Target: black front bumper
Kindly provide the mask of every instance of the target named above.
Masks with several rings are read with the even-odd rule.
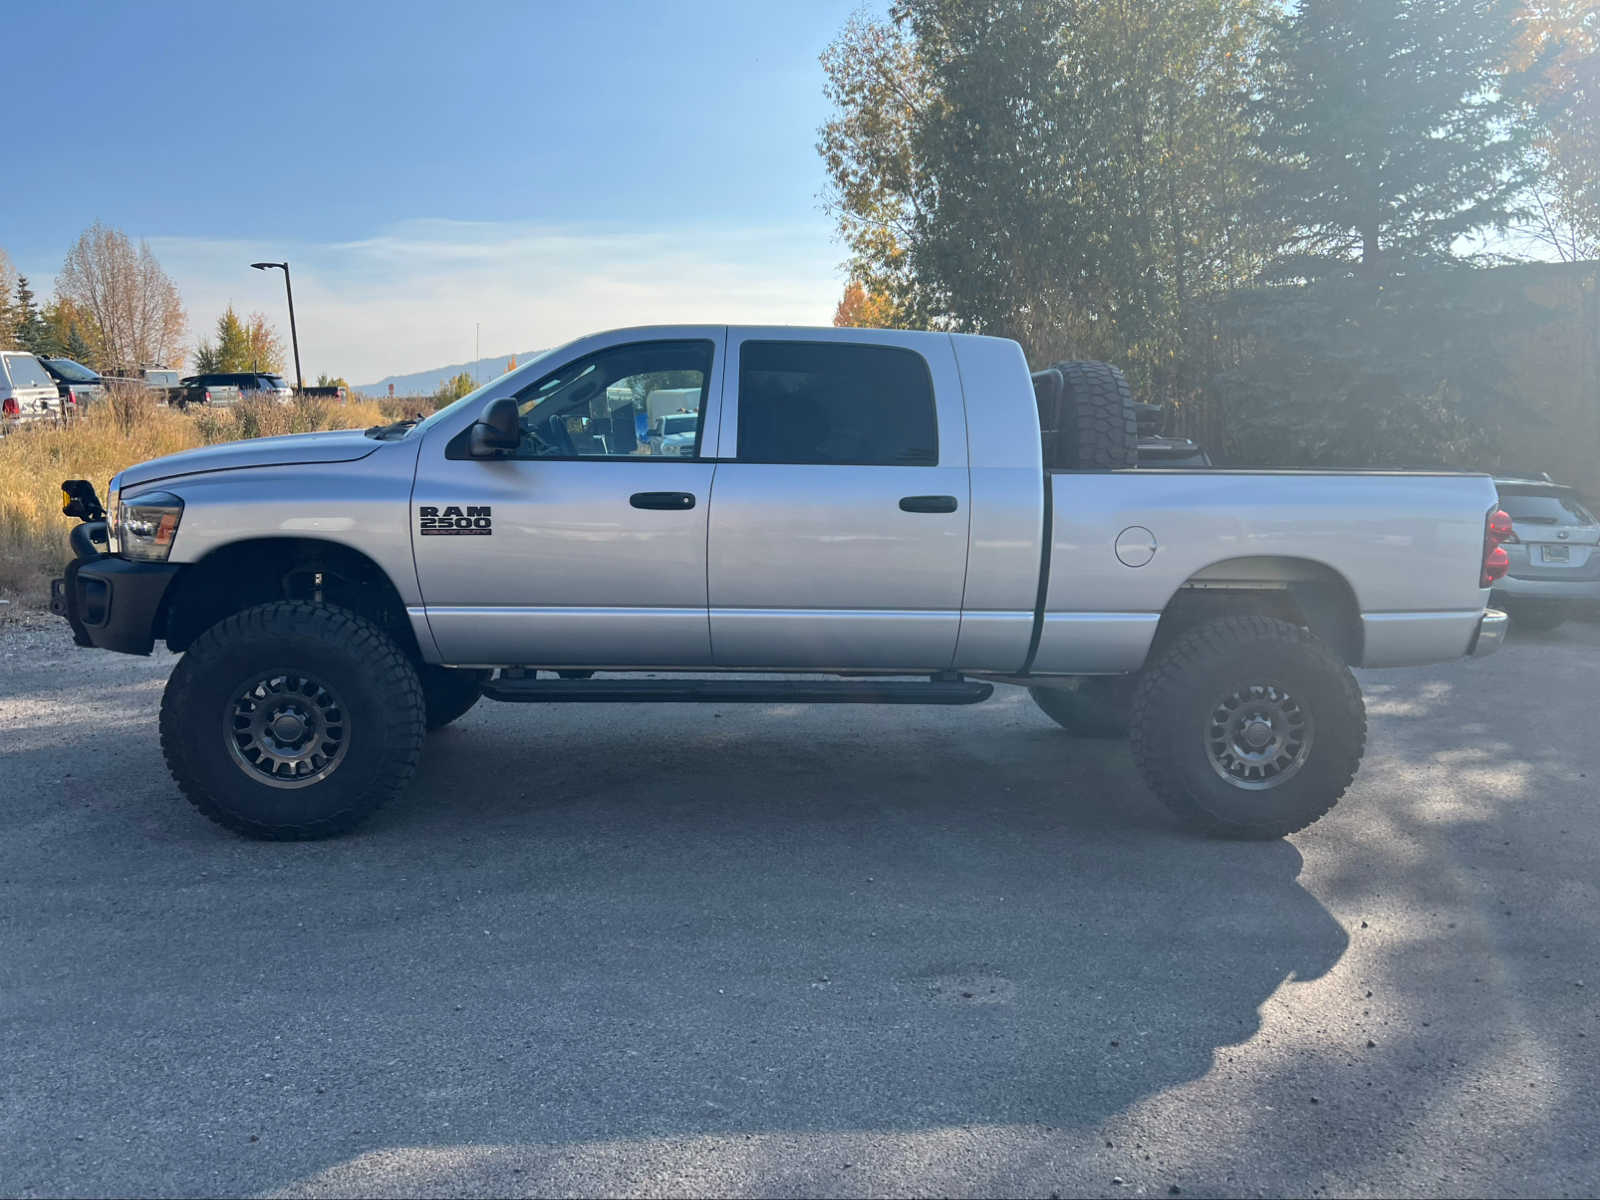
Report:
[[[152,650],[167,590],[183,564],[133,562],[108,555],[75,559],[66,566],[64,577],[52,581],[51,611],[70,622],[77,645],[147,656]]]

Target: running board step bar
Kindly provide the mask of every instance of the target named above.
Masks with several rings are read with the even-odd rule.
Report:
[[[497,701],[527,703],[576,702],[628,703],[694,703],[917,704],[958,705],[978,703],[991,697],[993,684],[961,680],[921,682],[892,680],[857,682],[826,681],[778,682],[763,680],[658,679],[548,680],[518,678],[492,681],[484,686],[483,696]]]

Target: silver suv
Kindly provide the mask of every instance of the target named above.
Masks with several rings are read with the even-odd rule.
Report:
[[[1514,623],[1530,629],[1552,629],[1582,611],[1600,608],[1600,523],[1574,489],[1545,480],[1507,478],[1495,480],[1501,506],[1513,520],[1513,534],[1504,544],[1510,560],[1509,572],[1495,584],[1492,603],[1510,613]]]
[[[0,436],[23,423],[60,417],[62,412],[56,381],[33,354],[19,351],[0,351]]]

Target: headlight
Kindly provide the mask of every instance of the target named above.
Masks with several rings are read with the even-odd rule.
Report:
[[[168,559],[184,508],[182,499],[168,492],[151,492],[118,503],[115,530],[117,552],[127,559],[162,562]]]
[[[114,476],[109,483],[105,505],[108,530],[108,552],[114,555],[119,552],[118,539],[118,528],[120,521],[120,476]]]

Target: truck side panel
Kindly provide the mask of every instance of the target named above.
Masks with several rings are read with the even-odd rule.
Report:
[[[1009,340],[965,336],[952,338],[962,382],[970,466],[971,524],[966,581],[955,668],[1003,672],[1022,670],[1032,638],[1042,562],[1045,494],[1038,417],[1027,363],[1019,346]]]
[[[1394,666],[1450,659],[1466,653],[1488,595],[1478,585],[1486,514],[1497,498],[1488,477],[1444,474],[1182,471],[1142,470],[1107,473],[1053,473],[1052,542],[1044,617],[1033,673],[1124,672],[1141,666],[1164,608],[1185,583],[1227,588],[1232,564],[1244,564],[1231,574],[1256,581],[1273,562],[1310,564],[1347,582],[1360,612],[1365,644],[1362,666]],[[1146,555],[1152,536],[1156,550],[1143,565],[1131,565]]]

